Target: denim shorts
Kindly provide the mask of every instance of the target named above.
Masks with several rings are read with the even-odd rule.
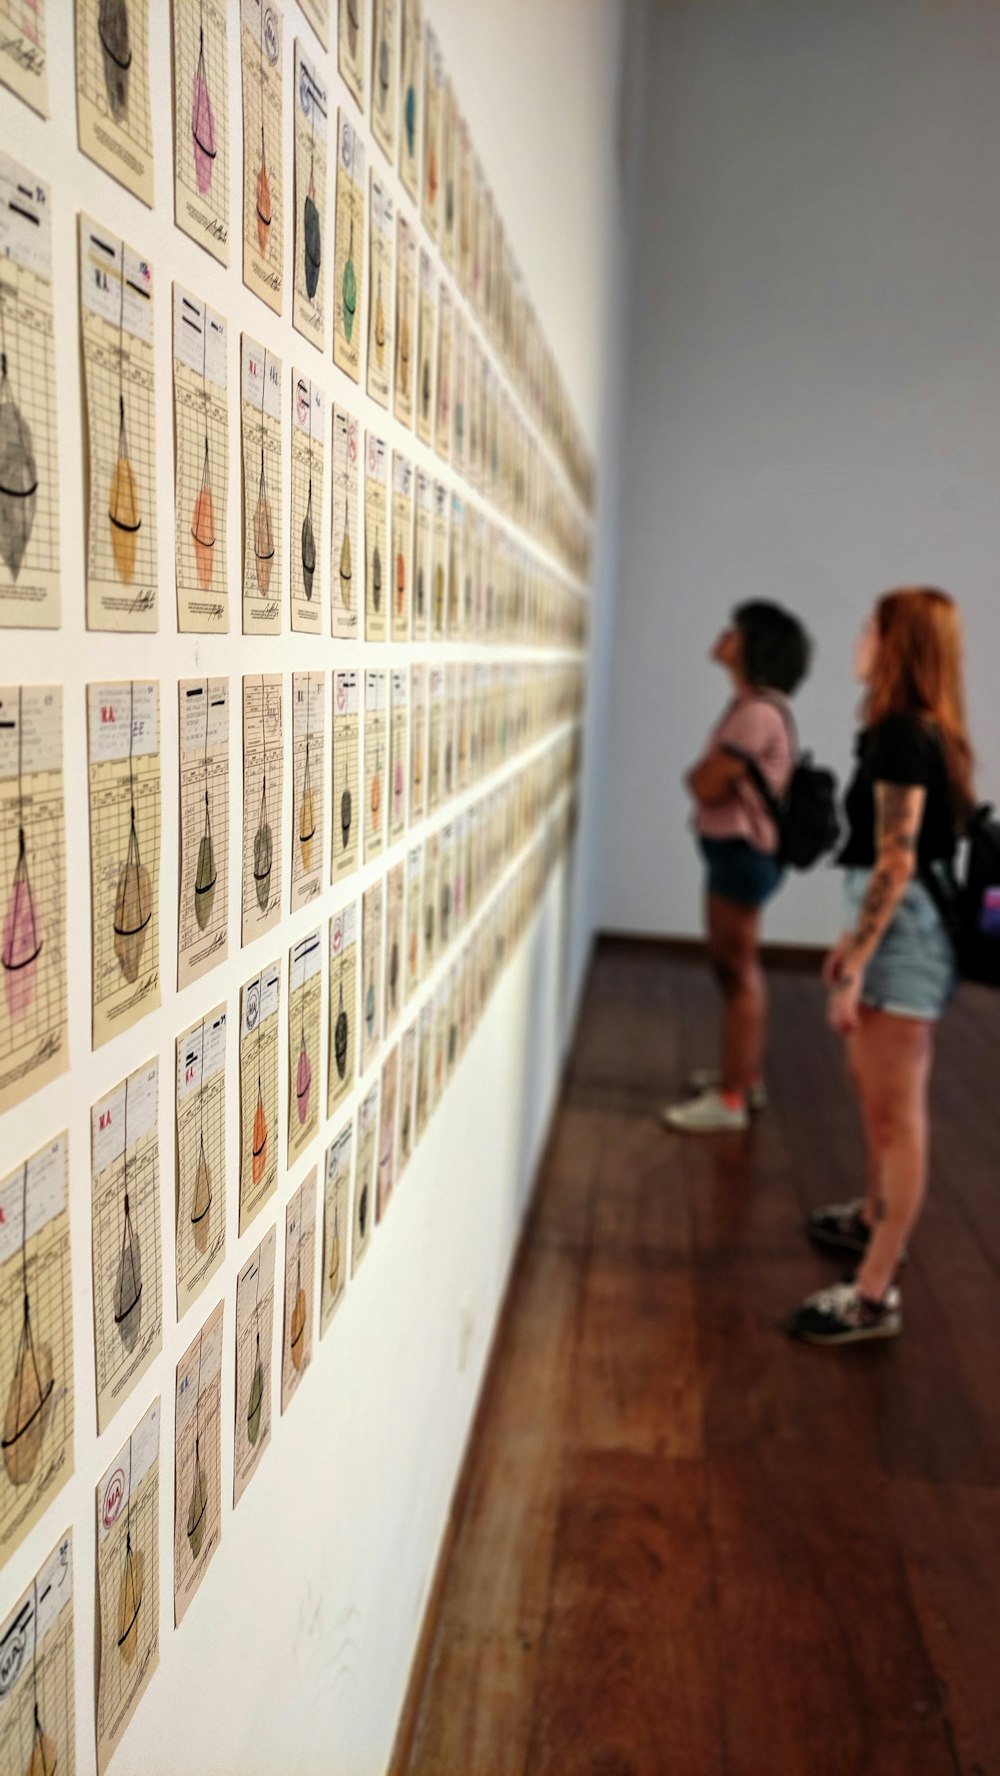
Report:
[[[701,836],[700,843],[706,862],[707,885],[709,893],[749,909],[759,909],[770,899],[780,886],[784,876],[784,869],[777,857],[760,851],[743,838],[717,838]]]
[[[933,1021],[941,1017],[955,990],[957,975],[953,945],[938,910],[927,888],[915,878],[910,882],[876,951],[866,969],[861,998],[863,1004],[898,1016]],[[852,868],[847,871],[846,886],[849,922],[854,927],[872,872],[866,868]]]

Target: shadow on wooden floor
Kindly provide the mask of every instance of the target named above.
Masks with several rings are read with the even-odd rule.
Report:
[[[575,1049],[469,1455],[422,1690],[412,1700],[410,1747],[398,1770],[430,1776],[999,1776],[1000,1744],[1000,996],[964,992],[942,1029],[934,1089],[935,1134],[931,1197],[902,1283],[907,1330],[898,1344],[827,1353],[790,1344],[779,1322],[803,1294],[839,1274],[804,1241],[801,1222],[809,1205],[858,1194],[861,1146],[837,1043],[824,1031],[819,983],[799,971],[773,976],[772,1109],[747,1136],[683,1141],[659,1125],[659,1106],[713,1050],[716,1006],[701,963],[606,940],[593,961]]]

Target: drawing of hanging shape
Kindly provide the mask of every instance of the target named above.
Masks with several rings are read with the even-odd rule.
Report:
[[[198,926],[202,931],[206,928],[211,918],[217,880],[217,873],[211,819],[209,791],[206,786],[204,794],[205,813],[203,830],[200,838],[194,888],[195,896],[195,910]]]
[[[345,610],[349,610],[351,606],[352,558],[348,503],[348,499],[345,494],[344,526],[339,559],[339,576],[342,606]]]
[[[114,1321],[126,1351],[131,1353],[138,1339],[142,1316],[142,1262],[139,1235],[134,1225],[127,1185],[129,1171],[125,1154],[125,1185],[122,1208],[122,1230],[121,1245],[114,1296]]]
[[[34,1710],[34,1722],[32,1740],[32,1754],[28,1765],[27,1776],[54,1776],[57,1766],[57,1749],[54,1741],[43,1729],[37,1703]]]
[[[292,373],[292,443],[291,452],[292,512],[297,560],[291,579],[291,628],[295,631],[319,635],[322,619],[321,577],[316,576],[320,565],[317,538],[322,506],[323,440],[326,428],[326,406],[322,391],[308,376]]]
[[[253,1127],[252,1164],[252,1178],[254,1184],[259,1184],[266,1170],[269,1135],[268,1123],[263,1098],[263,1089],[261,1073],[258,1069],[257,1084],[257,1096]]]
[[[376,0],[374,11],[374,52],[372,128],[376,139],[391,166],[395,163],[396,100],[395,93],[395,53],[396,33],[395,0]]]
[[[244,131],[243,264],[244,283],[276,313],[281,313],[283,276],[282,133],[282,13],[272,0],[240,0]]]
[[[98,32],[102,56],[106,96],[114,120],[120,123],[128,115],[129,81],[132,59],[127,0],[100,0],[98,16]]]
[[[358,297],[363,286],[364,256],[364,145],[342,106],[338,112],[338,141],[335,215],[334,362],[357,382],[360,374],[360,326],[356,326]]]
[[[306,1325],[306,1295],[301,1279],[301,1258],[297,1257],[297,1290],[291,1318],[290,1331],[290,1353],[293,1365],[297,1371],[301,1369],[305,1350],[304,1337]]]
[[[313,1095],[314,1063],[318,1067],[320,1044],[322,972],[322,933],[317,929],[299,941],[289,952],[290,997],[288,1039],[289,1094],[287,1162],[290,1167],[304,1151],[318,1126],[318,1103]]]
[[[174,1450],[174,1623],[178,1627],[219,1545],[221,1536],[220,1447],[220,1403],[224,1305],[220,1301],[177,1364],[175,1381]]]
[[[335,1207],[327,1274],[328,1285],[331,1296],[336,1296],[339,1288],[341,1268],[341,1241],[339,1219],[339,1201]]]
[[[5,348],[0,355],[0,553],[13,578],[17,581],[33,528],[38,494],[38,475],[30,428],[12,392],[8,368],[8,356]]]
[[[114,948],[124,980],[131,985],[136,982],[152,914],[152,891],[149,873],[142,860],[136,824],[134,792],[129,784],[129,833],[125,860],[120,869],[114,909]]]
[[[212,1175],[205,1148],[203,1126],[199,1135],[198,1158],[195,1173],[193,1196],[190,1209],[190,1219],[196,1251],[202,1256],[207,1250],[211,1228],[212,1188]]]
[[[159,1663],[158,1588],[160,1397],[155,1398],[105,1472],[96,1489],[98,1654],[97,1659],[97,1771],[103,1776]]]
[[[268,816],[267,795],[267,770],[265,757],[258,821],[253,848],[253,872],[257,901],[261,911],[266,912],[269,900],[273,860],[273,834]]]
[[[193,1193],[190,1204],[189,1217],[196,1252],[201,1256],[207,1251],[211,1229],[211,1212],[213,1199],[212,1174],[206,1151],[204,1125],[204,1060],[205,1026],[203,1021],[201,1035],[201,1076],[199,1096],[199,1133],[198,1156],[195,1169]]]
[[[271,187],[267,168],[265,132],[262,124],[260,159],[255,191],[257,241],[261,256],[266,259],[268,251],[272,221]]]
[[[155,1060],[137,1070],[91,1108],[94,1310],[99,1430],[103,1430],[123,1400],[154,1359],[162,1344],[162,1298],[159,1250],[158,1064]]]
[[[304,203],[303,228],[304,271],[307,293],[311,300],[315,298],[318,285],[322,254],[320,218],[317,206],[314,177],[311,169],[309,185]]]
[[[59,584],[56,431],[57,420],[51,393],[54,386],[52,258],[49,187],[26,168],[0,151],[0,627],[52,628],[59,623]],[[0,42],[0,63],[8,46]]]
[[[186,1408],[190,1424],[190,1383],[194,1376],[194,1443],[193,1466],[185,1526],[186,1541],[192,1564],[196,1564],[204,1543],[209,1500],[201,1449],[201,1423],[204,1335],[207,1328],[203,1328],[198,1340],[197,1366],[191,1361],[193,1346],[179,1367],[175,1435],[179,1446],[182,1433],[181,1414]],[[221,1306],[208,1323],[213,1374],[218,1372],[214,1367],[215,1353],[221,1337]],[[175,1614],[177,1610],[177,1580],[175,1575]],[[179,1457],[176,1466],[180,1478]]]
[[[422,30],[421,17],[421,0],[400,0],[401,21],[399,86],[402,97],[401,115],[403,126],[400,139],[399,170],[401,181],[411,200],[416,203],[419,197],[418,132],[418,84],[420,47]]]
[[[405,398],[409,396],[409,374],[411,351],[411,327],[409,309],[409,303],[403,309],[400,325],[399,374],[400,395]],[[408,408],[406,416],[398,413],[398,417],[404,418],[404,423],[410,424]]]
[[[76,0],[76,82],[80,146],[82,151],[149,207],[154,203],[154,185],[149,74],[149,0]]]
[[[244,820],[242,910],[242,942],[269,929],[279,916],[282,724],[280,675],[244,679]]]
[[[119,400],[118,450],[109,490],[108,518],[111,529],[111,546],[118,574],[123,584],[131,586],[134,580],[138,537],[142,524],[137,486],[129,453],[124,395]]]
[[[357,277],[354,259],[354,218],[352,209],[347,255],[344,266],[342,282],[343,325],[347,343],[351,344],[357,300]]]
[[[296,1109],[300,1125],[304,1125],[308,1117],[311,1093],[312,1073],[312,1066],[306,1045],[304,1027],[302,1027],[300,1037],[300,1046],[296,1074]]]
[[[320,1300],[320,1332],[326,1334],[346,1283],[346,1240],[350,1214],[349,1203],[353,1140],[353,1116],[326,1149],[324,1172],[324,1261]]]
[[[257,583],[263,599],[268,597],[275,548],[272,524],[272,512],[265,460],[264,429],[262,424],[261,431],[260,466],[257,501],[254,513],[254,552]]]
[[[261,140],[260,157],[255,190],[256,220],[258,248],[262,258],[267,259],[273,216],[272,211],[271,188],[267,165],[266,142],[266,131],[264,117],[264,58],[263,45],[264,23],[264,5],[260,5],[261,21],[261,39],[260,56],[261,78]]]
[[[259,1328],[255,1338],[255,1356],[247,1402],[246,1420],[248,1441],[252,1445],[256,1445],[260,1433],[264,1393],[264,1369],[261,1351]]]
[[[27,1248],[29,1165],[26,1161],[23,1169],[21,1233],[21,1264],[23,1275],[20,1330],[13,1376],[8,1393],[3,1424],[2,1450],[4,1467],[11,1483],[16,1486],[26,1485],[35,1475],[53,1399],[54,1380],[52,1346],[36,1336],[32,1322],[28,1281]]]
[[[216,543],[215,519],[212,483],[209,438],[206,430],[204,441],[202,473],[199,489],[192,514],[191,529],[198,580],[202,591],[207,592],[211,589],[214,573],[214,554]]]
[[[389,340],[383,291],[389,292],[391,288],[393,239],[396,231],[395,214],[392,196],[373,167],[370,180],[370,253],[367,375],[366,386],[368,395],[385,408],[389,407],[391,388],[391,344]]]
[[[179,0],[171,7],[172,35],[172,88],[176,98],[174,113],[173,169],[175,222],[179,228],[225,267],[229,264],[231,146],[227,71],[229,62],[228,15],[235,9],[217,0]]]
[[[330,996],[328,1018],[330,1057],[328,1068],[326,1114],[331,1115],[348,1094],[354,1082],[355,1068],[355,1046],[353,1025],[356,1003],[356,907],[352,904],[330,920],[329,935]]]
[[[349,1022],[344,1000],[343,961],[342,956],[338,993],[338,1010],[335,1027],[334,1049],[337,1072],[341,1081],[345,1080],[349,1037]]]
[[[63,1132],[0,1179],[0,1295],[5,1303],[0,1351],[0,1542],[3,1561],[8,1559],[33,1528],[73,1469],[72,1331],[69,1256],[67,1135]]]
[[[194,1473],[187,1519],[187,1537],[192,1560],[196,1561],[200,1553],[204,1538],[207,1507],[207,1494],[202,1467],[200,1449],[200,1440],[196,1435]]]
[[[281,573],[281,427],[279,406],[281,395],[281,361],[244,334],[242,344],[242,410],[244,493],[246,516],[244,543],[243,633],[280,633],[281,622],[280,603],[274,595]]]
[[[275,1233],[273,1226],[238,1276],[236,1301],[236,1424],[234,1478],[234,1502],[238,1503],[270,1439],[269,1381],[268,1364],[273,1316]]]
[[[108,519],[111,529],[111,546],[119,577],[125,585],[131,586],[134,580],[138,537],[142,524],[138,489],[129,450],[124,387],[124,365],[125,349],[123,324],[119,326],[119,404],[118,448],[109,491]],[[125,277],[124,243],[120,271],[122,305],[124,305]]]
[[[296,189],[301,205],[301,233],[297,251],[300,262],[300,276],[296,278],[296,299],[293,309],[293,321],[298,330],[322,349],[324,342],[324,307],[321,283],[323,260],[323,219],[326,199],[328,94],[318,77],[316,68],[304,53],[300,42],[295,43],[295,168]]]
[[[93,1039],[95,1048],[133,1024],[159,1003],[159,859],[160,803],[157,683],[92,684],[87,687],[89,762],[91,891],[93,959],[91,976]]]
[[[317,560],[313,519],[313,483],[312,470],[310,464],[306,510],[302,526],[300,552],[304,591],[307,600],[312,601],[314,578]]]
[[[199,27],[199,51],[192,91],[191,124],[192,148],[198,192],[205,197],[211,190],[217,151],[215,118],[209,88],[205,56],[203,19]]]
[[[16,1022],[26,1015],[34,999],[38,962],[42,949],[42,933],[30,876],[24,827],[19,827],[17,856],[3,928],[3,939],[0,957],[4,978],[4,989],[7,1008],[12,1021]]]
[[[305,761],[301,793],[298,835],[303,872],[308,873],[311,867],[313,843],[316,831],[313,794],[311,777],[310,740],[307,735]]]
[[[143,1597],[143,1586],[145,1563],[144,1553],[133,1549],[131,1531],[127,1532],[125,1555],[120,1583],[117,1622],[117,1647],[124,1663],[130,1666],[135,1659],[139,1641],[138,1626]]]
[[[154,377],[151,267],[120,240],[81,216],[81,302],[89,445],[90,501],[87,558],[87,618],[90,629],[153,630],[157,627],[156,540],[154,485]]]
[[[226,1029],[225,1006],[218,1006],[177,1038],[175,1088],[177,1179],[176,1210],[177,1298],[178,1318],[194,1302],[223,1262],[225,1231],[224,1121],[225,1117]]]
[[[178,625],[183,632],[220,633],[228,627],[228,594],[225,553],[228,423],[226,400],[226,323],[221,317],[175,282],[173,289],[173,384],[176,451],[175,520],[176,576]]]
[[[315,1258],[317,1169],[314,1165],[300,1187],[291,1198],[286,1208],[285,1231],[283,1326],[283,1343],[281,1373],[281,1408],[286,1411],[303,1375],[310,1365],[312,1354],[312,1317],[310,1301]]]

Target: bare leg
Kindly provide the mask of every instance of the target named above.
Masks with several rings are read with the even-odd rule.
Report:
[[[849,1077],[859,1102],[865,1138],[865,1166],[866,1188],[860,1218],[869,1227],[874,1227],[878,1221],[883,1194],[882,1183],[882,1161],[875,1139],[865,1096],[864,1045],[858,1030],[845,1038]]]
[[[874,1179],[879,1197],[872,1238],[856,1277],[864,1296],[879,1301],[893,1281],[903,1251],[920,1213],[926,1189],[928,1141],[927,1092],[933,1055],[933,1024],[862,1007],[861,1026],[852,1040],[852,1064],[857,1070],[870,1154],[870,1186]]]
[[[767,991],[759,953],[761,913],[710,893],[707,902],[707,920],[710,956],[724,1000],[723,1030],[722,1089],[725,1094],[743,1095],[761,1077],[767,1010]]]

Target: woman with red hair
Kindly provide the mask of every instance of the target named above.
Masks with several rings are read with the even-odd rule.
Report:
[[[894,1279],[925,1197],[928,1147],[928,1092],[935,1026],[952,995],[956,977],[952,944],[927,879],[933,874],[946,892],[951,882],[956,840],[973,806],[972,757],[965,716],[960,615],[951,597],[932,588],[894,590],[880,600],[856,644],[856,673],[866,689],[856,771],[845,798],[849,835],[841,856],[852,922],[827,959],[824,971],[831,1026],[846,1039],[850,1075],[859,1099],[867,1147],[867,1186],[864,1198],[819,1209],[810,1217],[809,1232],[817,1243],[861,1257],[855,1280],[813,1295],[797,1310],[788,1327],[794,1335],[816,1343],[837,1344],[894,1336],[902,1329],[901,1301]]]

